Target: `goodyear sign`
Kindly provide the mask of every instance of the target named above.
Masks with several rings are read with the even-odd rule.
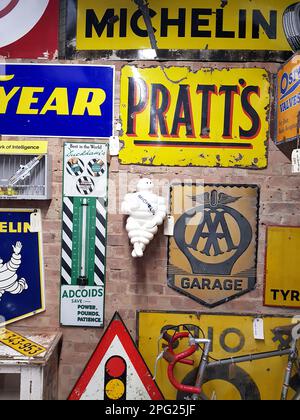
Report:
[[[282,66],[277,75],[276,104],[277,119],[276,142],[278,144],[282,144],[289,141],[297,139],[298,130],[300,130],[300,54],[295,54],[292,59]]]
[[[258,187],[254,185],[219,185],[207,184],[203,186],[196,184],[185,185],[180,184],[172,186],[171,197],[171,214],[175,217],[174,236],[169,240],[168,286],[206,306],[211,307],[224,303],[254,289],[256,282],[257,222],[258,202]]]
[[[139,68],[132,66],[126,66],[122,68],[121,81],[121,108],[120,113],[123,125],[123,140],[124,146],[120,153],[120,159],[123,164],[164,165],[175,166],[210,166],[264,168],[267,164],[267,144],[269,125],[268,120],[270,99],[269,92],[270,84],[266,70],[256,68],[246,69],[213,70],[209,68],[193,71],[187,67],[168,67]]]
[[[281,52],[291,51],[283,31],[282,19],[285,9],[292,4],[294,0],[232,0],[228,1],[214,0],[189,0],[185,2],[178,0],[168,0],[164,2],[157,0],[150,0],[148,4],[149,14],[159,50],[168,57],[178,58],[177,50],[192,50],[198,58],[206,57],[207,52],[214,51],[216,56],[221,60],[231,56],[225,53],[229,50],[247,50],[259,57],[259,52],[265,52],[261,56],[268,60],[272,56],[272,52],[279,57]],[[151,45],[143,16],[135,1],[119,0],[113,4],[107,0],[77,0],[78,7],[76,23],[74,11],[75,1],[67,1],[70,12],[68,26],[71,30],[68,35],[68,54],[72,54],[74,50],[74,38],[76,38],[76,51],[115,51],[120,58],[125,57],[119,51],[130,50],[127,57],[146,58],[143,54],[143,50],[150,49]],[[132,50],[141,52],[132,56]]]
[[[300,290],[299,277],[297,269],[299,259],[300,239],[300,227],[274,226],[269,226],[267,229],[266,270],[265,275],[265,297],[264,301],[266,306],[272,306],[300,308]]]
[[[169,327],[178,325],[180,332],[189,330],[197,338],[208,338],[212,340],[210,356],[214,359],[209,359],[210,362],[216,360],[280,350],[288,344],[288,338],[275,330],[275,328],[291,325],[293,321],[292,317],[259,315],[263,321],[264,339],[259,341],[254,338],[253,323],[255,319],[254,315],[211,314],[190,312],[145,312],[141,311],[138,320],[139,342],[139,349],[146,363],[153,374],[157,355],[163,350],[167,343],[163,338],[158,342],[162,332],[167,331],[172,337],[175,331]],[[279,400],[285,371],[287,363],[287,356],[255,360],[237,364],[217,365],[208,367],[204,379],[203,390],[208,398],[220,400]],[[168,363],[163,359],[158,362],[156,373],[156,383],[160,388],[166,400],[180,399],[180,395],[170,383],[167,374]],[[175,368],[174,373],[177,380],[186,385],[194,385],[196,371],[202,352],[198,351],[188,358],[194,361],[194,366],[178,363]],[[300,381],[297,372],[293,370],[289,389],[288,399],[292,398],[296,391],[300,391]],[[177,353],[184,351],[189,347],[187,339],[183,339],[173,351]]]
[[[0,321],[0,327],[2,326],[39,313],[45,310],[44,274],[42,244],[42,235],[40,223],[40,211],[34,210],[0,209]],[[36,216],[35,222],[33,215]]]
[[[57,137],[108,137],[112,135],[113,111],[114,68],[109,66],[30,64],[1,64],[0,69],[0,135],[36,136]]]

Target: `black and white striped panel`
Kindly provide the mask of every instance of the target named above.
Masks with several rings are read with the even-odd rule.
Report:
[[[99,177],[103,174],[105,173],[105,163],[100,159],[93,159],[91,160],[90,160],[87,166],[87,169],[88,173],[94,177]]]
[[[94,182],[90,177],[84,176],[82,177],[80,177],[77,182],[76,187],[79,193],[83,195],[88,195],[92,193],[95,187],[95,183]]]
[[[104,285],[105,277],[105,266],[106,244],[106,221],[107,213],[105,200],[102,198],[98,198],[96,201],[96,226],[95,249],[95,274],[94,279],[95,285],[99,286]]]
[[[80,159],[76,158],[72,158],[68,160],[67,165],[67,170],[69,174],[76,177],[82,174],[84,170],[84,165],[82,161]]]
[[[73,226],[73,198],[65,197],[63,201],[63,212],[62,235],[62,255],[61,276],[61,280],[62,285],[71,285],[72,281],[72,248]]]

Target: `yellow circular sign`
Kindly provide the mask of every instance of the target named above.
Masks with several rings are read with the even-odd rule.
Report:
[[[117,400],[121,398],[124,395],[125,389],[124,383],[121,380],[117,379],[113,379],[109,381],[106,386],[105,391],[108,397],[109,398],[113,400]]]

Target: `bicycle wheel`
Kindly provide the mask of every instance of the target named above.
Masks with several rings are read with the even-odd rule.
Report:
[[[241,368],[235,365],[235,375],[232,379],[229,371],[230,365],[224,365],[210,367],[209,364],[205,372],[203,385],[204,384],[212,380],[222,380],[228,382],[235,387],[238,391],[242,400],[261,400],[260,392],[256,384],[247,372],[246,372]],[[196,380],[197,372],[197,368],[189,372],[186,376],[182,382],[182,384],[187,385],[194,385]],[[177,396],[177,400],[182,400],[189,399],[190,395],[186,392],[178,391]],[[204,399],[200,394],[200,399]]]

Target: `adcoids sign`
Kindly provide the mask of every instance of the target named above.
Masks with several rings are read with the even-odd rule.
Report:
[[[113,111],[114,79],[114,66],[82,65],[19,64],[2,64],[0,68],[0,135],[63,137],[108,137],[112,136]]]
[[[267,145],[269,125],[268,121],[270,98],[269,90],[270,86],[268,74],[265,70],[259,68],[215,70],[206,67],[194,72],[188,67],[165,67],[138,68],[134,66],[123,66],[121,74],[121,105],[120,110],[123,132],[121,139],[125,144],[120,153],[120,160],[124,164],[162,165],[177,166],[210,166],[263,168],[267,166]]]
[[[168,56],[172,56],[172,50],[193,50],[202,56],[207,52],[214,51],[221,60],[228,50],[249,50],[256,56],[262,51],[269,52],[263,56],[268,60],[272,52],[278,55],[284,51],[291,51],[284,35],[282,24],[282,17],[286,8],[294,2],[290,0],[232,0],[228,1],[214,0],[188,0],[184,2],[177,0],[169,0],[162,2],[158,0],[149,0],[149,13],[157,42],[158,49],[163,50]],[[76,51],[115,50],[118,56],[118,50],[141,50],[141,54],[137,54],[136,58],[142,58],[143,50],[151,48],[150,42],[142,14],[134,1],[120,0],[112,4],[109,0],[78,0],[77,22],[69,22],[68,28],[74,27],[68,35],[70,51],[74,50],[74,38],[76,38]],[[74,13],[74,0],[68,2],[68,6],[73,13],[69,13],[69,19],[73,19]]]

